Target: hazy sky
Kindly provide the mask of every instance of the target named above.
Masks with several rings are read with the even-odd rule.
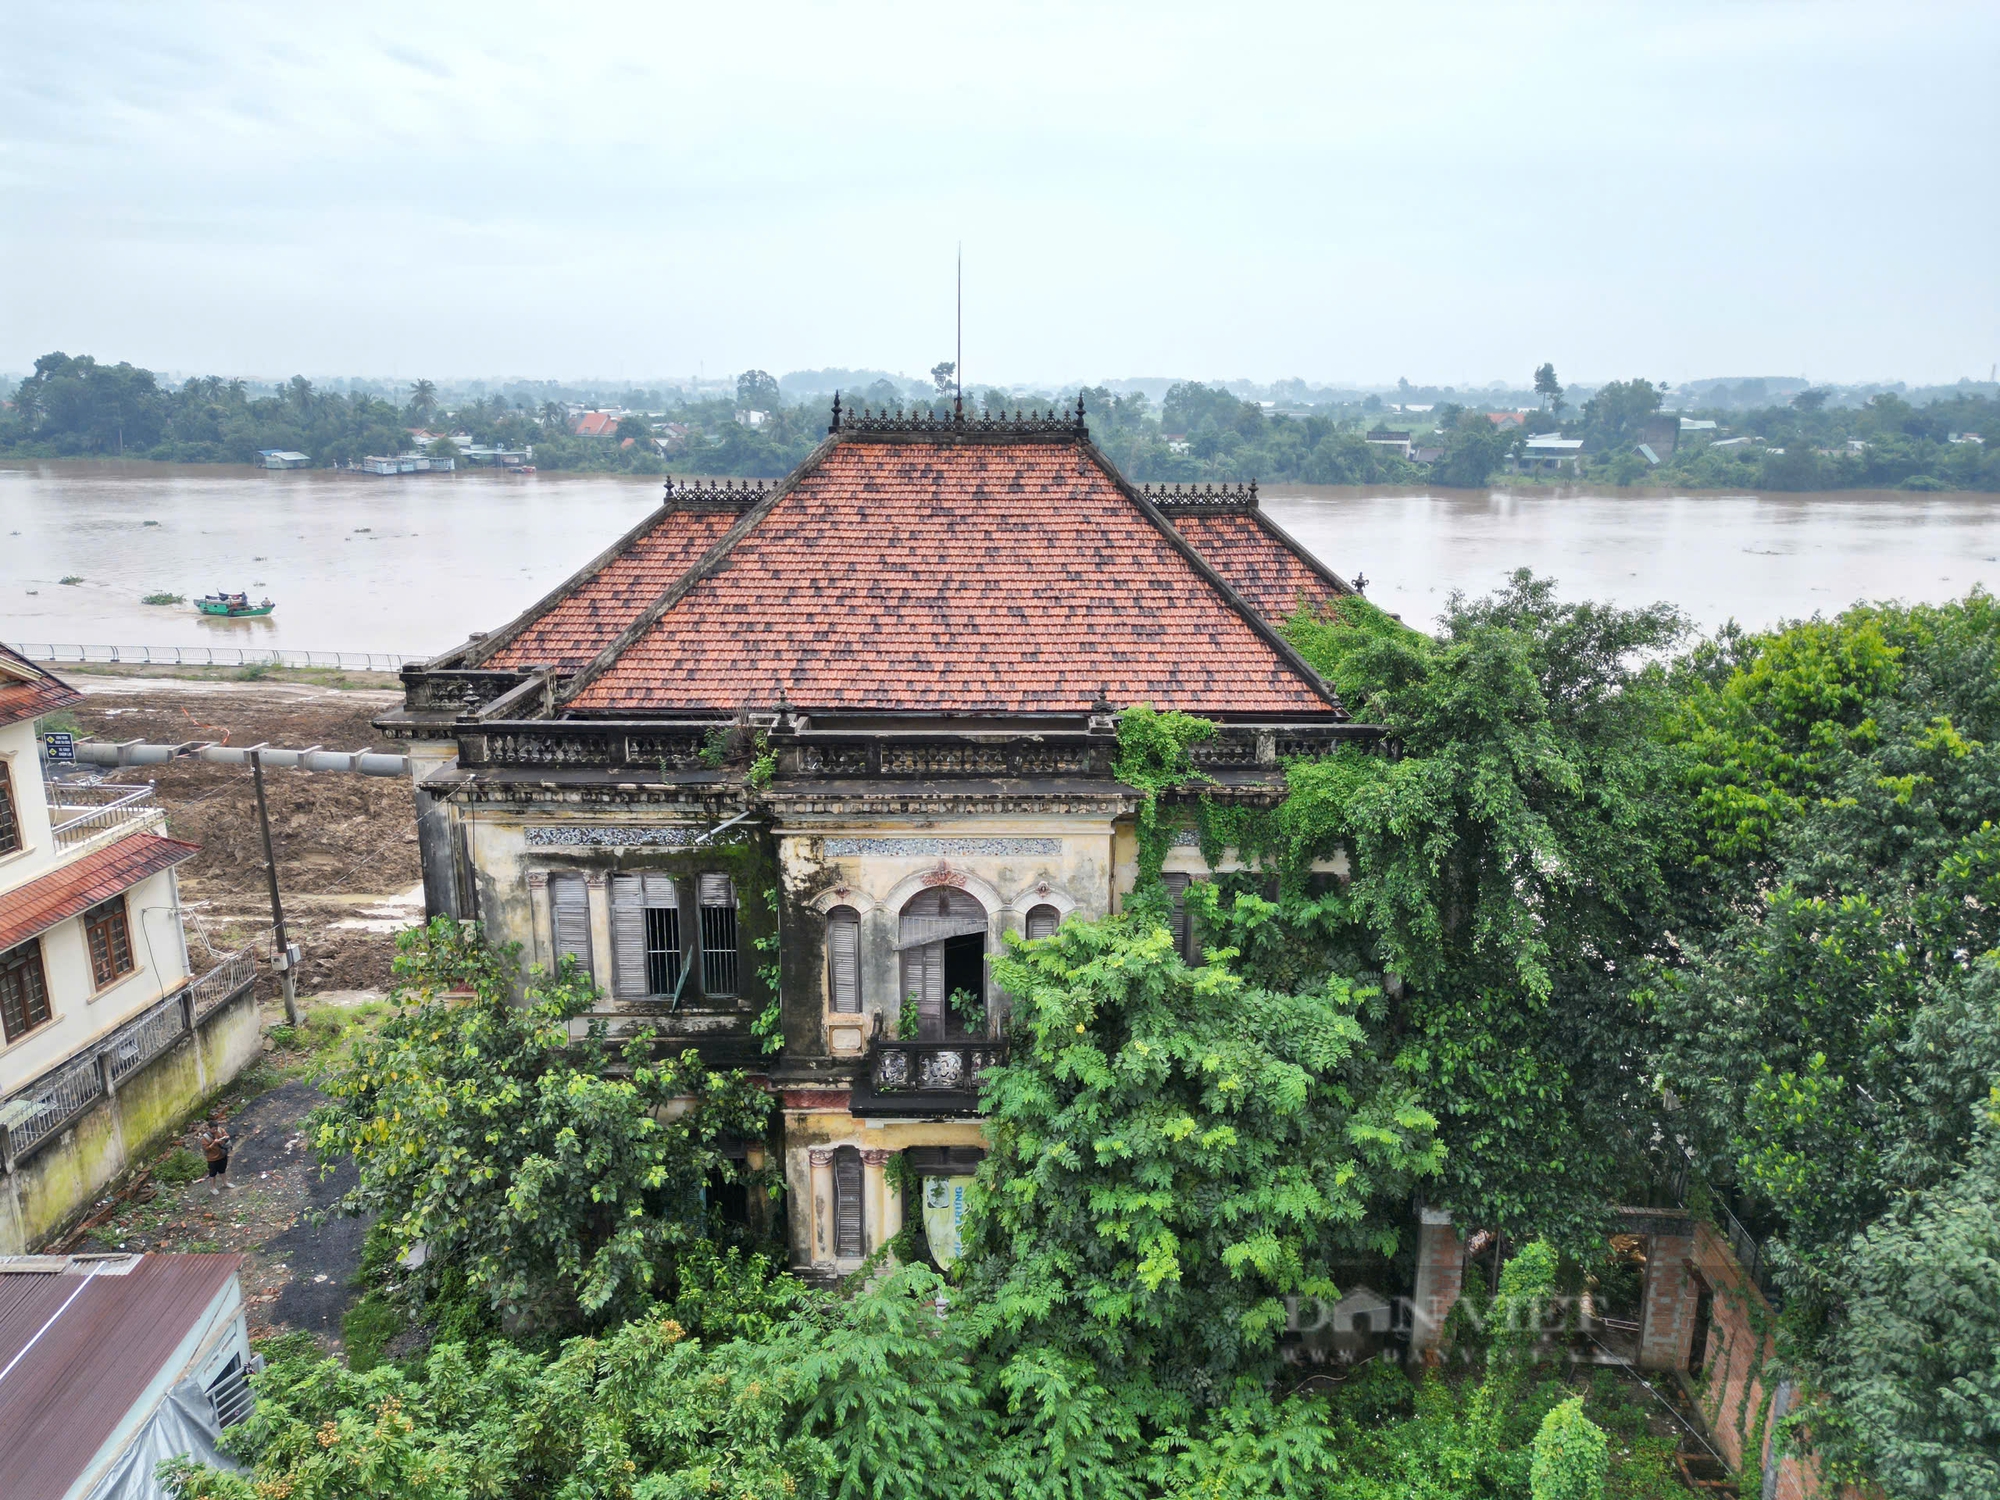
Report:
[[[951,353],[953,245],[965,241],[965,357],[971,383],[1151,374],[1351,381],[1521,381],[1545,358],[1568,379],[1792,373],[1830,380],[1984,378],[2000,347],[2000,4],[1868,3],[1064,6],[510,5],[0,3],[0,370],[52,349],[225,374],[637,377],[850,364],[917,372]]]

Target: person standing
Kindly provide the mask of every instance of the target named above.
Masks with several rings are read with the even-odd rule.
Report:
[[[219,1111],[197,1133],[207,1165],[211,1195],[222,1189],[234,1190],[234,1184],[227,1179],[226,1174],[230,1155],[230,1137],[226,1128],[224,1115]]]

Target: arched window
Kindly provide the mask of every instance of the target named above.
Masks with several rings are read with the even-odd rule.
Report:
[[[852,907],[839,906],[832,909],[827,915],[827,948],[829,999],[831,1011],[841,1014],[858,1014],[862,1008],[859,951],[859,915]]]
[[[980,902],[960,889],[943,886],[921,891],[905,905],[900,917],[901,984],[900,1003],[917,1006],[920,1038],[938,1039],[984,1032],[985,956],[988,916]],[[971,996],[970,1005],[956,1006],[949,1002],[954,995]]]
[[[1026,937],[1032,940],[1052,936],[1060,924],[1061,918],[1059,911],[1053,905],[1041,904],[1030,909],[1026,918]]]
[[[859,1258],[866,1254],[863,1209],[863,1168],[859,1150],[851,1145],[834,1149],[832,1163],[832,1183],[833,1251],[836,1258]]]

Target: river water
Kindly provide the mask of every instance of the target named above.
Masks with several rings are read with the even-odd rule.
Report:
[[[217,644],[428,655],[504,622],[590,559],[646,513],[660,494],[658,479],[555,474],[513,477],[487,472],[386,478],[200,466],[71,462],[0,464],[0,641],[121,646]],[[1750,627],[1842,608],[1859,599],[1946,600],[1980,584],[2000,590],[2000,498],[1972,494],[1628,495],[1547,490],[1430,493],[1305,486],[1266,486],[1265,510],[1342,575],[1366,574],[1369,597],[1417,625],[1432,621],[1453,589],[1484,593],[1519,566],[1559,579],[1563,595],[1638,604],[1669,599],[1706,630],[1732,617]],[[193,596],[219,588],[270,594],[279,608],[265,620],[212,620],[180,607],[143,606],[139,597],[156,590]]]

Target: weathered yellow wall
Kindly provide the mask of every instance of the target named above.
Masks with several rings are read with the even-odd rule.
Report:
[[[77,1218],[107,1185],[164,1143],[213,1094],[229,1082],[260,1049],[260,1019],[253,992],[248,992],[199,1021],[193,1039],[184,1038],[121,1083],[114,1099],[101,1101],[0,1181],[0,1253],[23,1253]]]

